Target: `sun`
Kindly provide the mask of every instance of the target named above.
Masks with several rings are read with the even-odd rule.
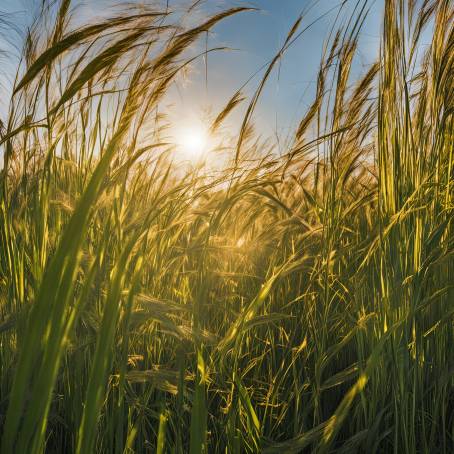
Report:
[[[184,127],[177,133],[177,142],[179,150],[190,159],[195,160],[203,156],[207,148],[209,135],[205,126],[199,123],[195,123]]]

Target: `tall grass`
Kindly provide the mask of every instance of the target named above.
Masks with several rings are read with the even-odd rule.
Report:
[[[0,400],[1,452],[155,452],[196,453],[221,452],[343,452],[446,453],[454,451],[454,253],[453,214],[454,10],[452,0],[385,1],[379,60],[355,81],[351,69],[370,2],[357,0],[351,20],[332,29],[319,68],[315,100],[301,120],[288,151],[278,156],[253,136],[250,119],[271,70],[307,24],[299,17],[248,105],[237,143],[224,170],[210,177],[199,170],[176,171],[169,146],[160,139],[159,104],[188,60],[187,48],[221,20],[235,21],[234,14],[255,14],[243,8],[229,9],[188,30],[168,10],[129,6],[121,15],[75,28],[69,0],[55,4],[43,2],[41,13],[28,31],[0,139],[4,157],[0,198]],[[238,91],[211,126],[215,131],[231,110],[246,100]],[[423,30],[430,30],[432,41],[426,48],[420,42]]]

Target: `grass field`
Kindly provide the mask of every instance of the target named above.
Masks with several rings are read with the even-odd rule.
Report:
[[[350,75],[369,1],[358,0],[352,20],[327,34],[326,51],[320,63],[315,100],[304,115],[286,152],[277,154],[252,132],[253,114],[264,85],[295,36],[306,23],[299,17],[252,97],[236,93],[210,127],[217,131],[233,109],[244,108],[244,120],[224,168],[211,171],[172,163],[172,147],[162,139],[164,123],[156,113],[174,78],[185,68],[188,48],[221,20],[234,21],[246,8],[229,9],[187,30],[166,10],[130,7],[121,15],[75,27],[70,18],[70,0],[61,0],[41,15],[26,37],[12,93],[1,92],[8,103],[8,115],[2,119],[0,140],[4,163],[0,176],[0,423],[2,453],[277,453],[453,453],[454,447],[454,6],[452,0],[385,0],[379,61],[357,78]],[[430,30],[431,42],[421,45],[422,30]]]

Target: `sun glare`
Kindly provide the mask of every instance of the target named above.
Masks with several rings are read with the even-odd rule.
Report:
[[[206,150],[207,145],[208,141],[208,134],[206,128],[199,124],[194,124],[194,125],[186,127],[182,129],[178,136],[178,144],[181,151],[191,159],[196,159],[202,156]]]

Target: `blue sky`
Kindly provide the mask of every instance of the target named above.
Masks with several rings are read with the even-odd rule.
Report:
[[[171,117],[198,117],[210,112],[213,116],[219,111],[238,88],[273,57],[282,45],[289,30],[302,11],[307,10],[300,29],[312,23],[310,27],[286,53],[269,80],[254,117],[257,130],[266,137],[279,136],[285,138],[294,128],[314,94],[316,74],[324,42],[337,15],[339,24],[349,19],[356,0],[349,0],[341,10],[341,0],[256,0],[251,2],[227,0],[205,0],[189,20],[194,24],[210,14],[232,6],[253,6],[259,10],[243,13],[229,18],[215,27],[208,37],[208,47],[227,46],[233,50],[208,54],[208,85],[205,78],[205,62],[202,58],[192,66],[188,77],[175,83],[167,105],[163,106]],[[383,0],[370,0],[371,9],[361,34],[359,53],[354,65],[356,73],[362,72],[377,57]],[[1,0],[0,10],[9,14],[9,19],[23,29],[32,16],[33,6],[40,1],[26,0]],[[109,14],[118,2],[114,0],[87,0],[74,2],[79,5],[74,18],[82,22],[91,17]],[[245,93],[251,96],[260,80],[263,70],[247,84]],[[169,7],[181,13],[189,3],[181,0],[169,0]],[[231,127],[238,126],[241,114],[241,108],[231,119]],[[3,65],[3,78],[10,79],[11,71],[7,65]],[[200,40],[193,51],[204,51],[205,40]],[[14,53],[9,45],[0,36],[0,48],[5,48]],[[166,0],[157,3],[165,4]]]
[[[290,29],[303,10],[309,10],[303,19],[300,29],[312,24],[309,28],[284,55],[269,80],[259,103],[255,117],[258,129],[266,135],[278,134],[285,137],[287,133],[292,131],[314,95],[316,75],[322,52],[324,42],[339,12],[338,24],[345,22],[350,16],[355,0],[350,1],[341,11],[339,7],[341,2],[334,0],[263,0],[247,3],[259,8],[259,11],[244,13],[228,19],[216,27],[209,39],[209,46],[228,46],[235,50],[208,55],[208,89],[206,88],[204,75],[205,69],[203,60],[195,69],[199,76],[193,79],[192,89],[182,95],[183,102],[193,106],[192,98],[197,92],[197,98],[206,102],[207,106],[214,105],[218,110],[244,82],[275,55],[281,47]],[[356,74],[364,71],[374,60],[378,54],[382,1],[370,1],[371,9],[361,36],[359,53],[354,65]],[[247,2],[222,1],[207,1],[206,5],[210,11],[223,7],[242,5]],[[262,70],[247,86],[246,92],[252,95],[263,74]]]

